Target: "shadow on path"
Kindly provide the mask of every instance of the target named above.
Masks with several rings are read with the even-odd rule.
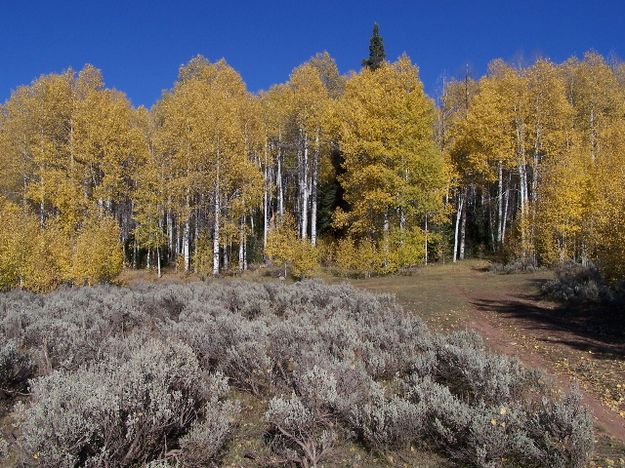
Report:
[[[561,305],[554,307],[545,306],[534,301],[541,299],[535,296],[508,296],[504,298],[481,298],[475,299],[471,302],[474,307],[481,311],[495,313],[502,317],[513,318],[524,323],[526,327],[539,332],[537,338],[548,343],[560,343],[584,351],[590,351],[599,358],[625,360],[625,314],[615,308],[601,307],[594,305],[567,306]]]

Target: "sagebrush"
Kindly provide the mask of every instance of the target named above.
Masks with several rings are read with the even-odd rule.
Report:
[[[23,465],[100,465],[201,466],[219,464],[244,417],[233,394],[242,391],[266,402],[263,443],[271,462],[309,466],[331,461],[333,452],[344,443],[357,443],[374,452],[384,453],[425,445],[456,462],[480,466],[497,466],[505,463],[522,466],[582,466],[591,454],[593,438],[591,417],[574,391],[562,401],[552,396],[537,372],[527,369],[516,360],[488,352],[477,334],[466,332],[441,335],[430,332],[419,317],[403,311],[391,296],[361,292],[348,285],[327,285],[315,280],[286,284],[219,281],[165,286],[140,286],[130,289],[107,286],[61,290],[45,296],[15,290],[0,297],[0,335],[6,345],[3,375],[15,375],[11,388],[25,388],[26,377],[39,376],[30,382],[30,398],[18,406],[15,415],[20,422],[18,441],[9,449],[19,452]]]

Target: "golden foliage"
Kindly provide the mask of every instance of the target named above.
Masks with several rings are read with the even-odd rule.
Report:
[[[319,251],[307,241],[298,238],[294,220],[291,215],[286,214],[269,233],[267,243],[266,253],[273,263],[283,267],[286,275],[287,267],[295,278],[302,278],[310,276],[319,268]]]
[[[0,197],[0,217],[2,221],[0,225],[0,286],[5,289],[22,286],[24,282],[25,270],[25,264],[32,250],[39,232],[39,225],[37,219],[30,213],[23,208]]]
[[[193,266],[194,270],[201,278],[205,278],[212,273],[213,265],[213,247],[212,242],[208,235],[202,232],[196,242],[196,246],[193,258]]]
[[[349,232],[355,236],[372,235],[380,239],[386,219],[391,225],[398,225],[402,217],[412,223],[425,213],[441,209],[445,185],[445,163],[433,139],[434,104],[425,94],[416,68],[406,56],[402,56],[396,63],[383,65],[375,71],[364,69],[347,80],[345,92],[338,105],[335,115],[341,150],[344,157],[343,167],[345,171],[340,177],[341,184],[345,191],[345,199],[350,205],[350,212],[336,211],[335,227],[349,227]]]
[[[72,279],[75,284],[86,284],[91,285],[101,282],[110,282],[121,272],[123,261],[122,249],[119,243],[119,229],[115,220],[108,217],[96,217],[87,221],[78,233],[76,240],[72,270]]]
[[[385,270],[383,255],[373,241],[365,238],[357,242],[351,237],[346,237],[339,240],[336,247],[335,258],[335,264],[340,273],[349,276],[360,276],[369,277],[374,274],[382,274]]]

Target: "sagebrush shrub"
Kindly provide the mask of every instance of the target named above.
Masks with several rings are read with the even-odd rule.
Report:
[[[366,445],[375,450],[381,452],[393,449],[400,449],[421,438],[425,413],[423,404],[416,404],[396,396],[388,399],[378,385],[373,391],[370,401],[353,409],[349,420],[352,426],[362,439]]]
[[[494,404],[520,398],[530,388],[536,388],[539,384],[539,376],[536,372],[523,367],[517,359],[486,352],[480,336],[473,332],[454,332],[446,337],[442,335],[432,340],[430,349],[415,358],[413,371],[422,378],[429,377],[449,388],[454,393],[472,401],[482,400]]]
[[[539,267],[534,259],[530,257],[525,258],[513,258],[508,261],[504,263],[492,263],[490,266],[490,270],[497,273],[507,274],[524,273],[531,273],[537,271]]]
[[[52,465],[101,464],[128,465],[145,462],[161,456],[167,441],[171,445],[187,430],[206,401],[205,386],[197,361],[191,349],[181,344],[138,340],[135,345],[119,351],[119,355],[94,365],[74,372],[58,371],[33,382],[31,404],[21,408],[21,443],[25,451],[25,461],[41,459]]]
[[[594,265],[584,266],[570,262],[559,265],[557,269],[555,278],[544,283],[541,287],[544,294],[553,299],[567,302],[578,303],[595,303],[618,304],[625,304],[625,282],[609,284]]]
[[[180,466],[179,463],[173,463],[165,459],[161,459],[157,460],[153,460],[145,464],[146,468],[176,468]]]
[[[274,397],[270,402],[265,416],[268,426],[267,438],[272,449],[278,454],[284,457],[285,461],[295,462],[305,466],[315,466],[324,458],[334,445],[336,438],[336,433],[332,428],[331,421],[327,414],[317,408],[308,408],[297,395],[293,394],[290,398]]]
[[[426,440],[457,461],[483,467],[500,466],[504,460],[523,466],[552,466],[557,467],[584,466],[592,453],[594,437],[590,413],[581,403],[579,392],[576,388],[560,402],[544,398],[538,410],[521,400],[513,400],[489,404],[482,400],[470,404],[450,392],[449,388],[426,378],[412,376],[405,388],[406,397],[411,401],[418,402],[423,406],[427,423],[424,427]]]
[[[515,416],[513,409],[504,405],[491,406],[481,401],[471,405],[451,393],[448,387],[437,383],[428,378],[417,378],[412,380],[408,394],[409,400],[422,406],[424,414],[424,438],[431,445],[438,448],[454,460],[475,466],[486,467],[501,466],[504,456],[511,456],[509,432],[515,430],[511,421]]]
[[[2,461],[8,454],[9,445],[8,443],[0,433],[0,461]]]
[[[582,405],[579,387],[576,383],[571,390],[561,402],[553,401],[543,398],[539,410],[527,418],[527,435],[530,440],[523,440],[524,443],[520,444],[519,451],[526,455],[526,462],[538,466],[567,467],[584,467],[592,452],[594,443],[592,416],[589,410]]]
[[[7,396],[12,396],[16,393],[23,392],[26,388],[27,381],[34,373],[35,367],[29,356],[20,351],[17,347],[15,340],[10,340],[0,347],[0,398]]]
[[[226,443],[232,435],[232,431],[236,424],[236,420],[240,411],[240,406],[238,402],[225,400],[229,389],[226,379],[221,376],[217,375],[212,380],[207,387],[208,396],[205,405],[199,412],[200,416],[192,424],[189,431],[181,438],[179,443],[181,452],[180,459],[184,467],[202,467],[216,464]]]

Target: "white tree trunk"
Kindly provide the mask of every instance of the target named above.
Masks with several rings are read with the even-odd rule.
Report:
[[[156,251],[157,259],[157,274],[158,278],[161,278],[161,262],[160,247],[157,247]]]
[[[505,241],[506,228],[508,215],[509,200],[510,182],[510,177],[504,193],[504,210],[502,224],[502,228],[501,243],[503,244]]]
[[[185,221],[183,230],[182,247],[184,259],[184,272],[187,273],[190,271],[190,238],[189,240],[190,232],[190,214]]]
[[[306,239],[308,232],[308,203],[309,199],[308,186],[308,151],[309,151],[307,138],[306,134],[302,132],[303,138],[303,153],[301,163],[302,164],[301,171],[300,189],[301,191],[301,230],[300,235],[302,239]]]
[[[178,256],[182,255],[182,247],[181,232],[182,230],[180,225],[178,222],[176,223],[175,236],[176,237],[175,244],[176,256]]]
[[[385,266],[389,264],[389,253],[390,249],[389,242],[390,222],[388,213],[388,209],[384,212],[383,231],[383,242],[384,262]]]
[[[528,197],[527,175],[526,168],[524,164],[520,164],[518,167],[519,176],[520,184],[520,210],[522,215],[525,215]]]
[[[245,258],[244,260],[245,252],[245,245],[244,247],[245,239],[245,217],[242,217],[240,222],[239,237],[239,252],[238,261],[239,271],[244,271],[245,267]]]
[[[282,162],[281,145],[281,141],[279,141],[278,151],[277,158],[277,171],[278,205],[278,211],[281,218],[284,216],[284,193],[282,171]]]
[[[214,198],[214,219],[213,242],[213,275],[216,276],[219,274],[220,268],[220,255],[219,257],[220,249],[220,213],[221,209],[220,202],[220,196],[219,179],[216,184]]]
[[[168,256],[170,261],[173,257],[174,253],[174,236],[173,219],[170,207],[168,208],[166,218],[167,229],[168,243]]]
[[[317,215],[318,199],[317,201],[318,193],[318,171],[320,147],[319,136],[319,130],[316,136],[316,149],[313,158],[312,179],[311,202],[311,242],[314,247],[317,243]]]
[[[498,168],[498,218],[497,241],[500,245],[502,241],[503,216],[503,174],[502,163],[500,160]]]
[[[267,238],[269,226],[268,225],[269,219],[268,215],[269,205],[269,191],[268,168],[267,153],[268,151],[267,144],[265,144],[264,163],[264,168],[263,173],[264,181],[263,204],[263,250],[265,251],[267,247]]]
[[[424,257],[424,264],[428,266],[428,216],[426,212],[425,216],[424,227]]]
[[[465,249],[466,227],[466,215],[467,211],[465,206],[462,212],[460,234],[460,239],[459,258],[460,260],[464,260],[465,256]]]
[[[453,262],[457,261],[458,252],[459,236],[459,230],[462,214],[464,202],[464,196],[461,192],[459,195],[458,209],[457,209],[455,226],[454,241]]]

